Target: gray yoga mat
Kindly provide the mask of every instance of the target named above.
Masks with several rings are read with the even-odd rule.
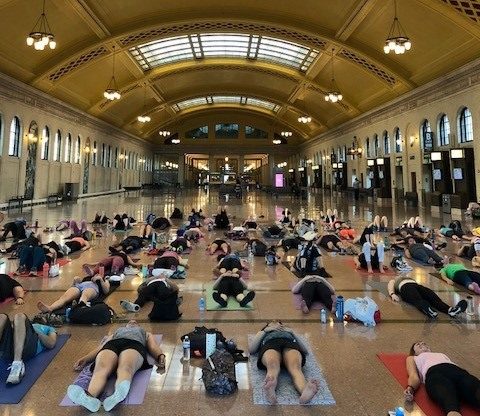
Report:
[[[332,405],[336,404],[323,374],[307,341],[304,336],[298,336],[307,347],[308,353],[303,371],[307,380],[310,379],[315,379],[319,380],[319,391],[307,405]],[[270,405],[270,403],[266,400],[263,389],[266,371],[258,369],[257,364],[257,354],[251,354],[248,363],[249,363],[250,377],[253,393],[253,400],[254,404],[263,405]],[[282,369],[279,376],[277,388],[277,400],[279,405],[299,405],[299,393],[296,391],[292,381],[286,370]],[[248,337],[249,346],[254,337],[251,333]]]

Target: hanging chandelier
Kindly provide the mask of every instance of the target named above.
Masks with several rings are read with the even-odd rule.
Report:
[[[411,49],[412,44],[400,22],[397,16],[397,5],[396,0],[394,0],[394,19],[391,26],[388,36],[385,42],[384,53],[387,54],[391,51],[395,52],[395,54],[403,54]]]
[[[162,130],[164,131],[159,131],[159,135],[165,137],[167,137],[171,135],[171,132],[166,130]]]
[[[117,100],[121,98],[121,94],[117,86],[116,80],[115,77],[115,47],[113,47],[113,57],[112,72],[112,76],[108,85],[106,89],[103,94],[105,98],[111,101]]]
[[[293,133],[290,131],[282,131],[281,134],[281,136],[286,137],[291,137]]]
[[[178,138],[174,138],[171,140],[172,144],[178,144],[180,143],[180,139]]]
[[[145,82],[144,87],[144,91],[143,110],[143,114],[138,116],[137,119],[140,123],[146,123],[151,121],[151,120],[150,116],[146,115],[146,93],[147,85]]]
[[[307,115],[303,115],[303,116],[298,117],[298,122],[305,124],[309,123],[313,120],[312,119],[311,117]]]
[[[325,94],[324,99],[325,97],[325,101],[335,103],[342,100],[343,99],[343,95],[339,92],[339,89],[335,81],[334,70],[334,51],[332,48],[331,67],[331,90]]]
[[[278,145],[282,143],[283,142],[279,139],[274,139],[272,140],[273,144]]]
[[[26,38],[26,42],[28,46],[33,46],[35,50],[44,50],[47,44],[51,50],[56,49],[56,43],[55,38],[48,23],[48,21],[45,12],[45,0],[43,0],[42,12],[40,16],[37,20],[32,30]]]

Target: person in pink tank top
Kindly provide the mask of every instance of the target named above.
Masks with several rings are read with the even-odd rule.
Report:
[[[475,408],[480,409],[480,380],[455,364],[445,354],[432,352],[429,346],[424,341],[418,341],[412,345],[409,356],[406,360],[406,365],[408,376],[408,385],[404,392],[406,401],[413,402],[415,392],[423,381],[424,382],[427,393],[431,400],[441,407],[446,416],[463,416],[460,410],[462,402],[466,403]]]

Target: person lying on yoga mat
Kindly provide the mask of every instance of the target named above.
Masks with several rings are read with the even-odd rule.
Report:
[[[286,208],[281,212],[282,216],[279,222],[283,225],[286,226],[292,225],[292,215],[288,208]]]
[[[171,221],[167,218],[163,217],[158,217],[154,219],[151,225],[152,228],[156,230],[164,230],[172,226],[172,225]]]
[[[74,370],[79,371],[90,364],[93,374],[86,391],[81,386],[73,384],[68,387],[67,394],[71,401],[93,412],[97,412],[102,404],[98,398],[105,388],[108,378],[115,373],[116,377],[114,393],[103,401],[103,407],[105,411],[110,411],[126,398],[130,390],[132,380],[136,372],[151,367],[146,360],[149,353],[156,361],[156,365],[161,369],[165,369],[165,355],[152,334],[138,325],[136,321],[132,320],[124,326],[118,328],[106,338],[106,342],[79,359],[74,364]]]
[[[433,242],[426,238],[419,236],[415,234],[410,234],[406,231],[402,231],[402,235],[405,237],[397,238],[395,239],[391,247],[396,250],[404,250],[408,245],[408,239],[413,238],[416,243],[424,245],[431,249],[439,250],[446,247],[447,243],[444,241],[437,244],[433,248]]]
[[[227,214],[225,209],[221,209],[219,213],[215,216],[214,222],[215,224],[215,228],[220,229],[229,229],[230,225],[230,222]]]
[[[231,296],[236,299],[241,307],[245,307],[255,298],[255,291],[249,291],[246,282],[241,278],[239,273],[237,272],[227,270],[220,275],[214,283],[212,295],[213,299],[222,307],[226,307],[228,303],[228,298]]]
[[[355,241],[354,239],[354,243],[358,243],[363,246],[365,242],[369,242],[371,245],[375,245],[373,239],[374,233],[375,233],[374,229],[373,224],[369,224],[371,225],[366,226],[362,232],[362,234]]]
[[[317,240],[317,244],[327,250],[332,251],[339,252],[343,252],[349,249],[353,249],[354,247],[352,244],[346,241],[342,241],[339,237],[334,234],[324,234]]]
[[[224,254],[219,254],[217,257],[218,264],[213,270],[214,275],[220,275],[228,271],[232,271],[235,273],[239,273],[243,270],[248,270],[248,262],[241,260],[237,254],[231,253],[226,255]]]
[[[87,231],[87,223],[85,220],[81,220],[80,223],[76,223],[78,221],[65,219],[65,220],[60,221],[55,227],[56,231],[61,231],[65,230],[70,229],[71,233],[71,237],[80,236],[82,236],[85,231]]]
[[[117,275],[121,273],[127,266],[138,267],[137,263],[132,260],[132,258],[122,251],[118,251],[113,255],[109,256],[94,264],[83,264],[83,269],[87,276],[93,276],[99,273],[100,267],[104,267],[104,275]]]
[[[294,286],[291,290],[293,294],[301,294],[302,298],[301,305],[301,309],[304,314],[308,314],[313,303],[318,302],[322,303],[327,309],[333,313],[335,313],[335,306],[334,308],[336,297],[334,288],[327,280],[322,277],[314,275],[307,275]]]
[[[264,229],[263,230],[263,236],[266,238],[282,238],[286,234],[286,230],[281,228],[277,225],[273,224]]]
[[[317,274],[323,267],[321,256],[319,249],[314,243],[313,239],[306,242],[298,252],[293,264],[291,270],[299,273],[301,277],[303,277],[309,274]]]
[[[128,214],[124,212],[125,213],[114,213],[114,216],[112,222],[112,228],[115,230],[120,230],[125,231],[132,228],[132,224],[134,224],[135,220],[128,215]]]
[[[290,249],[294,248],[296,249],[301,244],[301,240],[293,234],[287,234],[277,245],[278,247],[282,247],[285,253],[287,253]]]
[[[470,241],[471,239],[463,230],[459,221],[454,221],[448,225],[450,226],[441,225],[437,233],[438,236],[452,238],[453,240],[458,241],[462,240],[462,239]]]
[[[385,216],[380,217],[379,215],[376,215],[372,223],[374,231],[386,232],[388,228],[388,218]]]
[[[174,250],[172,251],[182,252],[186,250],[191,247],[191,243],[184,237],[177,237],[175,240],[170,243],[170,247]]]
[[[9,276],[5,274],[0,274],[0,302],[4,302],[7,298],[14,298],[17,305],[22,305],[25,303],[24,300],[25,292],[21,284],[17,281]]]
[[[14,273],[14,275],[19,275],[29,273],[29,276],[37,276],[37,272],[42,269],[44,262],[45,264],[46,258],[45,251],[43,247],[39,245],[34,246],[25,246],[25,245],[18,249],[17,253],[19,258],[19,265],[18,269]],[[39,244],[41,243],[37,240]]]
[[[34,357],[47,349],[53,349],[57,340],[57,335],[55,329],[49,326],[38,324],[32,324],[26,315],[20,313],[15,315],[12,323],[7,314],[0,314],[0,358],[12,361],[9,374],[6,380],[6,384],[19,384],[25,374],[25,366],[24,362]]]
[[[37,302],[37,308],[42,312],[52,312],[68,305],[78,300],[78,305],[88,305],[90,301],[97,299],[101,294],[106,295],[110,289],[110,285],[109,281],[97,274],[96,276],[82,278],[78,276],[74,277],[72,286],[68,289],[56,300],[49,305],[41,301]]]
[[[336,221],[334,224],[334,228],[340,238],[346,240],[355,240],[356,236],[356,230],[349,225],[348,223],[344,222]]]
[[[59,246],[66,255],[80,251],[84,251],[89,250],[91,246],[89,242],[82,237],[75,237],[70,240],[66,241],[63,245]],[[68,248],[68,250],[65,250],[64,246]]]
[[[289,328],[283,325],[281,321],[271,321],[256,334],[250,346],[249,351],[252,355],[258,352],[257,368],[267,371],[263,387],[268,402],[273,405],[277,403],[276,390],[280,370],[282,366],[287,370],[291,377],[296,390],[300,395],[299,400],[300,404],[306,404],[315,396],[319,388],[319,381],[314,379],[310,380],[306,380],[301,368],[305,365],[308,352],[306,347],[300,338]]]
[[[457,251],[457,256],[468,259],[472,262],[472,267],[480,267],[480,237],[474,237],[469,244],[464,245]]]
[[[476,294],[480,294],[480,273],[472,270],[468,270],[462,263],[449,263],[439,270],[440,275],[442,279],[450,285],[456,283],[476,293]]]
[[[15,221],[9,222],[4,224],[3,229],[3,234],[0,238],[0,241],[4,241],[8,238],[10,234],[14,242],[27,238],[26,233],[26,228],[27,224],[25,219],[21,218],[17,218]]]
[[[267,249],[267,244],[261,240],[256,238],[250,238],[245,244],[243,248],[245,250],[251,250],[252,254],[255,256],[265,256]]]
[[[415,392],[419,387],[421,383],[425,384],[426,391],[430,399],[438,405],[443,411],[445,416],[462,416],[461,409],[461,403],[464,402],[474,408],[480,410],[480,379],[472,375],[452,362],[449,357],[441,353],[434,353],[426,343],[422,341],[418,341],[412,345],[409,355],[406,360],[406,367],[408,375],[408,385],[404,392],[405,400],[411,403],[414,399]]]
[[[138,236],[129,236],[117,244],[115,244],[109,247],[109,251],[114,255],[120,251],[121,251],[127,254],[130,254],[141,249],[141,248],[145,247],[149,244],[148,240]]]
[[[183,219],[183,212],[177,207],[175,207],[174,210],[170,216],[170,219]]]
[[[198,227],[193,227],[186,230],[185,231],[183,235],[188,241],[198,242],[200,239],[204,237],[204,235],[200,230]]]
[[[188,269],[188,260],[184,259],[176,252],[167,250],[158,257],[153,264],[153,268],[164,269],[175,269],[179,266],[183,266]]]
[[[107,224],[109,220],[110,219],[106,216],[105,211],[100,211],[102,212],[96,212],[95,217],[95,218],[92,222],[92,224]]]
[[[333,225],[333,223],[337,220],[338,216],[337,208],[332,211],[331,209],[327,209],[325,216],[322,210],[320,213],[320,216],[323,223],[327,225]]]
[[[38,237],[33,233],[31,233],[27,238],[17,242],[13,243],[8,247],[5,249],[0,249],[0,253],[8,253],[12,255],[14,257],[18,257],[18,253],[20,248],[24,246],[36,246],[40,245],[40,238]]]
[[[376,246],[372,246],[372,244],[368,241],[363,244],[362,248],[362,252],[357,257],[353,258],[357,269],[367,269],[368,273],[373,273],[373,270],[378,270],[381,274],[385,273],[384,258],[384,245],[381,240]]]
[[[210,255],[212,255],[218,250],[220,250],[227,254],[231,252],[231,246],[224,240],[220,239],[216,239],[212,242],[211,242],[207,249]]]
[[[244,221],[243,226],[247,229],[255,229],[259,226],[258,225],[253,216],[250,216]]]
[[[389,295],[394,302],[400,302],[400,297],[404,301],[414,306],[420,311],[431,318],[437,318],[439,311],[453,317],[465,312],[467,305],[466,300],[460,300],[456,306],[450,306],[440,299],[436,293],[428,287],[418,284],[414,279],[407,276],[400,276],[395,279],[390,280],[388,284],[388,291]]]
[[[436,267],[440,267],[445,265],[449,263],[448,255],[443,258],[430,248],[429,248],[422,244],[416,243],[412,237],[407,240],[407,246],[404,252],[407,258],[416,260],[426,265],[432,265]]]
[[[423,220],[422,221],[421,217],[417,216],[418,217],[412,217],[407,221],[406,222],[406,228],[410,228],[422,233],[426,231]]]

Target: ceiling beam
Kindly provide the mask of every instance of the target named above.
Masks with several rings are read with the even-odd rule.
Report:
[[[97,36],[100,39],[104,39],[111,36],[110,32],[101,20],[87,4],[84,0],[67,0],[67,2],[74,10],[77,14]],[[62,4],[61,7],[65,7],[64,0],[61,1]]]
[[[347,16],[344,23],[335,34],[335,38],[340,41],[343,42],[347,41],[351,34],[356,30],[377,4],[379,0],[362,0],[358,1],[351,13]]]

